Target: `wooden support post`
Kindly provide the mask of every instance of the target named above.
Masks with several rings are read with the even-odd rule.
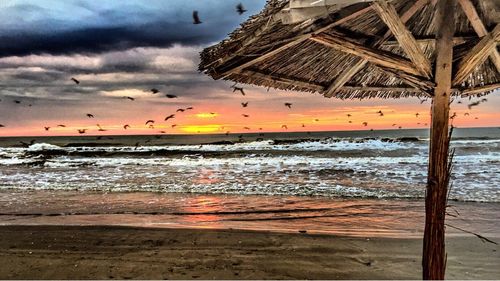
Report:
[[[430,134],[428,177],[425,204],[426,211],[422,261],[423,271],[423,279],[443,280],[445,276],[446,261],[445,242],[445,216],[447,193],[448,163],[449,139],[448,133],[449,117],[449,108],[452,80],[453,38],[455,27],[455,0],[439,0],[436,14],[437,26],[435,81],[434,95],[432,106],[432,122]]]

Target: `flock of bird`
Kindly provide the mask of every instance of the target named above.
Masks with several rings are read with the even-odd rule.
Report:
[[[195,109],[191,106],[184,108],[178,108],[174,114],[171,114],[165,117],[164,121],[175,119],[177,113],[181,113]],[[233,93],[238,92],[243,96],[246,96],[245,89],[235,84],[231,86]],[[202,24],[198,11],[193,11],[192,17],[193,19],[193,24]],[[468,109],[470,110],[474,107],[488,100],[484,98],[482,99],[468,104]],[[247,11],[240,2],[236,7],[236,12],[240,15],[244,14]],[[155,129],[156,120],[147,120],[144,125],[151,129]],[[162,91],[156,88],[151,88],[149,91],[154,95],[158,94]],[[107,129],[102,128],[100,124],[95,124],[99,132],[107,131]],[[89,129],[77,129],[78,134],[85,134]],[[241,106],[246,109],[249,105],[249,101],[241,102]],[[80,81],[74,77],[70,78],[76,85],[80,85]],[[178,96],[170,94],[166,94],[165,96],[170,99],[178,98]],[[293,104],[285,101],[284,106],[291,109]],[[381,109],[375,113],[380,117],[385,116]],[[87,113],[86,115],[89,119],[93,119],[96,117],[91,113]],[[353,115],[349,113],[346,115],[349,123],[353,123],[350,119]],[[135,98],[128,96],[124,96],[124,98],[134,102]],[[128,124],[123,125],[123,129],[126,130],[132,127]],[[369,122],[364,121],[360,124],[367,128]],[[452,120],[458,116],[455,111],[450,118]],[[284,124],[280,127],[283,129],[288,130],[288,125]],[[55,127],[65,128],[66,124],[59,124]],[[403,127],[396,124],[392,124],[393,128],[397,126],[400,130]],[[43,130],[48,131],[52,128],[46,125]],[[21,100],[12,100],[16,104],[21,104]],[[240,114],[245,118],[249,118],[250,114]],[[251,130],[251,128],[245,125],[244,130]],[[175,128],[178,124],[172,124],[170,128]],[[470,115],[467,111],[464,115],[465,117]],[[415,115],[418,119],[420,115],[418,112]],[[0,123],[0,128],[7,127]],[[230,131],[226,131],[226,135],[230,134]],[[313,121],[320,122],[317,118]],[[421,100],[421,103],[425,102],[427,100]],[[456,103],[460,104],[463,102],[459,101]],[[213,116],[217,113],[211,112]],[[302,123],[303,128],[307,126]],[[425,123],[423,125],[427,126],[429,124]],[[219,129],[224,130],[224,126]],[[262,127],[258,129],[262,132]],[[165,131],[160,131],[160,133],[165,133]],[[421,125],[421,123],[417,123],[417,125]],[[30,108],[33,105],[29,104]],[[476,116],[475,119],[479,119]],[[242,138],[241,134],[239,138]]]

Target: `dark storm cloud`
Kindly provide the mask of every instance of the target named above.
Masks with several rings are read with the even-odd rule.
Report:
[[[199,1],[164,1],[163,5],[157,4],[156,10],[147,10],[128,5],[100,10],[96,7],[81,1],[73,3],[73,7],[79,7],[93,14],[89,19],[83,17],[75,20],[70,18],[54,19],[62,15],[58,13],[51,14],[50,7],[22,4],[8,7],[11,18],[7,18],[7,24],[0,28],[0,57],[15,56],[23,56],[31,54],[44,54],[63,55],[79,53],[84,54],[100,53],[118,50],[124,50],[136,47],[158,47],[167,48],[175,44],[188,45],[205,45],[223,38],[245,18],[236,14],[234,7],[235,1]],[[199,8],[203,23],[200,25],[192,25],[191,11]],[[263,0],[248,2],[250,8],[259,9],[262,5]],[[28,15],[36,19],[31,22],[25,21],[16,24],[15,18],[22,18]],[[9,17],[5,11],[0,16]],[[68,10],[68,15],[73,12]],[[165,5],[171,2],[173,5]]]

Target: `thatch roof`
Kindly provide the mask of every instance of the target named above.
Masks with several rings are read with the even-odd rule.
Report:
[[[409,32],[415,39],[421,51],[416,50],[416,55],[409,55],[408,47],[401,45],[401,38],[396,37],[370,1],[349,0],[350,4],[324,6],[325,11],[310,19],[289,22],[286,15],[297,11],[290,9],[290,2],[299,0],[269,0],[263,11],[251,17],[223,41],[202,51],[199,69],[215,79],[224,79],[241,83],[294,91],[316,92],[339,98],[368,98],[372,97],[393,98],[413,96],[431,96],[434,85],[432,81],[435,46],[435,0],[395,0],[390,2]],[[495,26],[500,22],[499,0],[459,0],[460,5],[456,10],[456,23],[454,43],[454,72],[463,72],[464,78],[456,80],[453,89],[455,95],[480,95],[489,93],[500,87],[500,60],[497,44],[500,40],[500,32],[496,32]],[[463,69],[455,69],[468,62],[471,49],[480,43],[491,43],[484,60],[469,72]],[[419,53],[423,54],[420,58],[430,63],[426,70],[425,64],[415,63]],[[299,14],[309,8],[296,9]],[[475,13],[479,18],[471,21]],[[490,41],[484,40],[486,36],[492,37]],[[397,67],[393,68],[392,61]]]

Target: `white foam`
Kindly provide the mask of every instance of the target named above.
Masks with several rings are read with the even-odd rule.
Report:
[[[30,145],[27,149],[27,151],[32,152],[44,151],[57,150],[62,150],[64,149],[58,146],[46,143],[36,143],[32,145]]]

